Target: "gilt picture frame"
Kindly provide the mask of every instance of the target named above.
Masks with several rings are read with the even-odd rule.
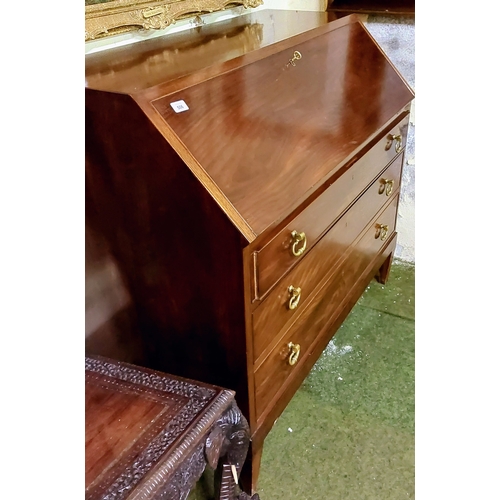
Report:
[[[85,9],[85,42],[99,38],[140,29],[148,30],[163,29],[174,23],[178,20],[196,16],[202,14],[215,12],[239,6],[247,8],[254,8],[262,4],[262,0],[108,0],[86,0]]]

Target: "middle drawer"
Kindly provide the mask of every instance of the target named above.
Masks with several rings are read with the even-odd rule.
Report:
[[[378,179],[374,181],[363,195],[353,206],[326,234],[303,260],[288,274],[283,278],[253,314],[254,363],[257,363],[259,358],[270,344],[277,333],[289,322],[293,321],[294,316],[306,306],[314,289],[341,257],[355,240],[375,213],[384,206],[390,196],[398,190],[400,181],[402,157],[400,157],[381,173]]]

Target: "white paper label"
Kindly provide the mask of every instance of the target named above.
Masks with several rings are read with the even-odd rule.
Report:
[[[178,101],[170,103],[171,106],[176,113],[179,113],[188,110],[189,108],[183,99]]]

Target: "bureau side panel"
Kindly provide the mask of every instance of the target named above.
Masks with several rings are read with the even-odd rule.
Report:
[[[136,341],[141,344],[143,364],[148,367],[236,390],[239,407],[248,416],[248,400],[245,329],[243,254],[244,240],[219,207],[129,96],[86,90],[86,225],[105,242],[137,319]],[[99,344],[90,332],[86,350],[98,355]],[[130,350],[136,348],[130,343]]]

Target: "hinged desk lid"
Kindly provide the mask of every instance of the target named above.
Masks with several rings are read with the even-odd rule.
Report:
[[[273,11],[262,11],[243,18],[205,27],[200,31],[178,34],[179,39],[166,37],[86,57],[86,89],[130,95],[224,211],[247,241],[252,241],[267,230],[279,224],[302,204],[320,193],[319,189],[336,171],[359,155],[364,146],[402,113],[413,98],[413,93],[356,17],[350,16],[333,21],[324,13]],[[231,29],[258,28],[254,44],[230,41]],[[183,50],[171,52],[177,41]],[[275,23],[280,25],[278,32],[286,38],[275,35]],[[311,14],[321,17],[312,21]]]
[[[396,117],[413,98],[412,92],[361,24],[341,22],[337,29],[333,21],[331,31],[321,33],[311,30],[309,39],[257,61],[152,101],[154,107],[188,151],[196,164],[202,168],[257,236],[285,216],[311,194],[313,189],[376,135],[378,131]]]

